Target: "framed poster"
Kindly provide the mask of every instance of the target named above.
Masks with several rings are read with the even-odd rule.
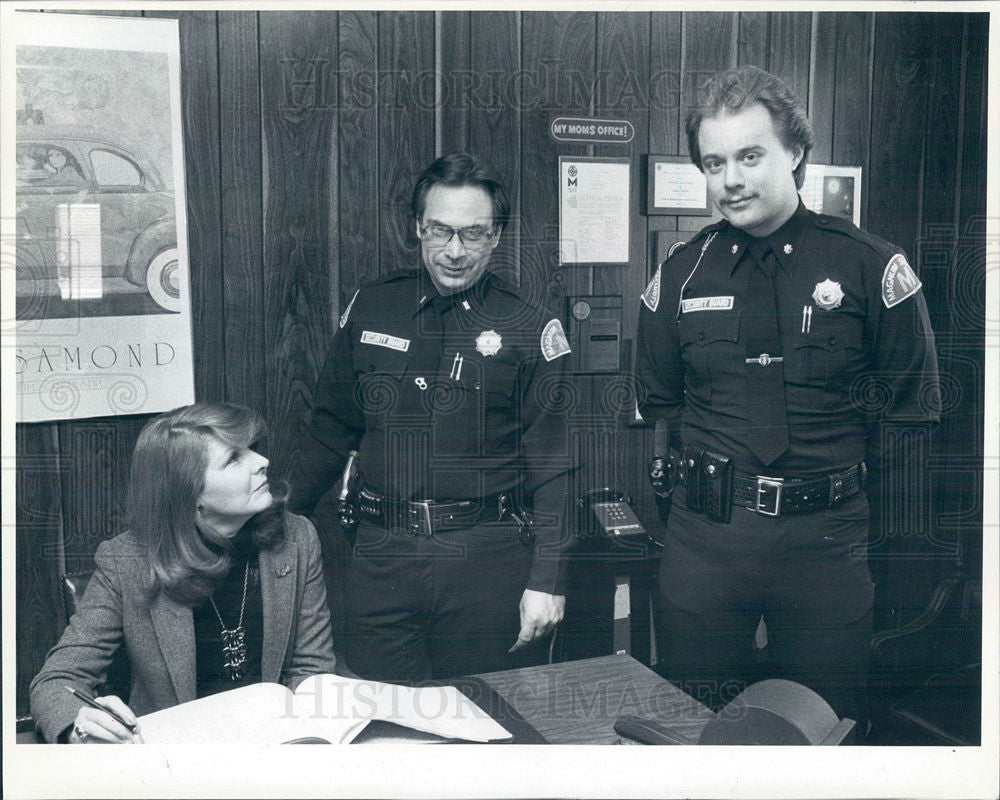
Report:
[[[559,156],[559,264],[628,264],[630,259],[630,230],[631,160],[627,157],[591,157]]]
[[[15,262],[17,421],[28,422],[156,412],[194,401],[181,116],[178,21],[18,12],[13,17],[15,93],[5,97],[17,107],[4,109],[4,120],[16,122],[15,147],[4,146],[2,173],[14,176],[15,219],[3,219],[4,258]]]
[[[860,226],[862,168],[807,163],[803,186],[800,190],[800,195],[804,203],[810,210],[820,213],[843,218],[852,221],[855,226]]]
[[[652,155],[648,157],[647,178],[647,215],[684,215],[707,216],[711,214],[706,180],[702,172],[685,156]]]

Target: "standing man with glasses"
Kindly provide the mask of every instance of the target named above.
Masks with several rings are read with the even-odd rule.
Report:
[[[798,195],[814,136],[802,104],[782,81],[754,66],[718,73],[699,94],[700,104],[688,112],[686,126],[691,159],[706,177],[710,196],[724,218],[673,250],[643,293],[638,334],[637,372],[641,414],[669,427],[672,448],[658,452],[650,471],[659,495],[673,494],[661,564],[660,648],[667,676],[716,708],[732,698],[756,661],[750,644],[762,615],[768,628],[767,672],[806,684],[826,699],[840,715],[863,721],[874,591],[866,557],[869,523],[865,480],[882,471],[882,423],[926,425],[939,419],[940,401],[934,341],[920,282],[899,248],[840,219],[806,210]]]
[[[546,639],[563,616],[566,568],[567,433],[557,405],[568,344],[560,322],[490,271],[490,258],[510,217],[508,198],[490,164],[459,152],[437,159],[417,179],[411,203],[424,268],[399,270],[359,290],[344,311],[316,389],[310,423],[299,444],[291,481],[295,511],[309,513],[323,494],[340,479],[351,450],[358,451],[359,482],[350,499],[359,521],[345,590],[348,632],[343,644],[348,665],[363,677],[392,681],[431,679],[521,666],[546,656]]]

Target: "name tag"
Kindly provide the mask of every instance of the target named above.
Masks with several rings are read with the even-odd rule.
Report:
[[[403,352],[407,351],[410,344],[410,340],[381,333],[364,330],[359,341],[364,344],[369,344],[384,347]]]
[[[734,296],[715,296],[713,297],[706,297],[686,299],[682,301],[682,313],[698,311],[719,310],[731,310],[733,307]]]

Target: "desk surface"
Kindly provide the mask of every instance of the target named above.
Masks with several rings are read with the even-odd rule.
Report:
[[[600,657],[479,675],[552,744],[617,744],[623,742],[613,729],[615,720],[626,713],[654,718],[688,737],[697,739],[706,723],[715,716],[709,709],[628,655],[611,655]]]
[[[692,739],[697,739],[706,723],[715,716],[709,709],[631,657],[622,654],[478,675],[509,703],[551,744],[617,744],[623,742],[613,729],[614,721],[622,715],[629,714],[652,717]],[[17,743],[39,742],[33,731],[17,734]]]

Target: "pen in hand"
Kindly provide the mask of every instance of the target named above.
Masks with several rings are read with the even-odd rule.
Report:
[[[107,714],[120,724],[127,728],[131,733],[136,734],[138,729],[137,724],[128,722],[118,713],[73,687],[69,686],[64,686],[65,689],[86,704]]]

